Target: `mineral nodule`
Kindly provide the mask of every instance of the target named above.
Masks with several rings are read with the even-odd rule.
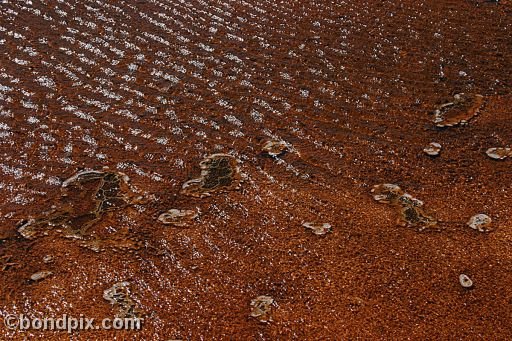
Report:
[[[434,122],[437,127],[448,127],[467,124],[470,120],[478,114],[484,102],[484,96],[477,94],[471,94],[459,93],[454,95],[453,101],[445,103],[437,107],[437,108],[434,112]]]
[[[241,178],[238,166],[238,161],[232,156],[228,154],[214,154],[207,157],[202,161],[200,163],[201,173],[199,177],[185,182],[182,187],[181,193],[185,195],[202,198],[209,196],[217,192],[222,192],[237,189],[239,186]]]

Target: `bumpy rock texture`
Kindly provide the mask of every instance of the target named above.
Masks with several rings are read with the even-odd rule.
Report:
[[[471,94],[459,93],[454,95],[453,101],[441,104],[434,112],[434,123],[439,127],[448,127],[466,124],[478,114],[484,103],[484,97],[479,94]]]
[[[512,339],[512,274],[511,157],[496,161],[485,154],[489,148],[509,148],[512,140],[511,2],[415,0],[383,1],[146,0],[142,1],[71,0],[1,1],[0,15],[0,314],[110,318],[136,307],[146,315],[142,331],[85,331],[71,336],[78,340],[139,339],[396,339]],[[421,200],[442,228],[418,230],[398,225],[399,209],[378,203],[369,195],[373,184],[394,183]],[[172,228],[158,221],[159,215],[170,209],[194,209],[201,213],[187,228]],[[125,173],[142,200],[120,200],[116,187],[98,187],[109,175]],[[272,323],[262,323],[251,316],[250,300],[262,295],[273,297]],[[466,226],[469,217],[483,211],[493,218],[491,233],[479,233]],[[286,141],[288,152],[272,158],[261,151],[267,141]],[[301,225],[305,222],[329,222],[333,231],[321,238]],[[101,176],[81,180],[64,188],[61,183],[83,170],[101,171]],[[120,304],[103,299],[104,290],[127,281],[128,295],[118,285]],[[434,111],[461,93],[474,97],[442,111],[436,124]],[[440,157],[427,157],[422,151],[432,140],[444,146]],[[0,339],[22,340],[30,334],[0,328]],[[33,238],[26,238],[17,230],[31,219],[36,221]],[[69,335],[31,330],[38,339],[69,339]],[[473,290],[464,290],[456,278],[468,273],[475,282]],[[29,278],[41,270],[53,274],[35,282]],[[406,222],[415,220],[416,205],[410,207]],[[233,156],[212,159],[201,166],[201,161],[214,154]],[[109,195],[112,206],[102,199]]]
[[[209,196],[216,192],[223,192],[236,189],[238,188],[240,181],[240,175],[237,161],[233,156],[225,154],[214,154],[209,156],[200,162],[201,173],[199,177],[188,181],[183,184],[181,193],[185,195],[202,198],[203,197]]]
[[[391,206],[395,207],[399,215],[398,222],[399,225],[418,228],[420,231],[437,225],[437,220],[426,213],[423,207],[424,203],[420,200],[415,198],[409,194],[404,192],[398,185],[392,184],[383,184],[379,185],[375,185],[372,189],[373,198],[378,202],[391,205]]]

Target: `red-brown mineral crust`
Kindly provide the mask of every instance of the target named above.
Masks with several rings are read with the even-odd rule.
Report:
[[[110,1],[100,0],[12,1],[1,1],[0,5],[0,319],[22,314],[31,318],[88,317],[99,321],[117,316],[143,316],[142,331],[85,330],[73,332],[11,329],[0,327],[0,339],[93,340],[237,339],[241,340],[400,339],[463,339],[512,340],[512,157],[508,157],[512,139],[512,5],[510,0],[340,1],[184,0]],[[400,191],[380,193],[392,206],[379,204],[369,193],[375,184],[393,184],[425,202],[428,212],[413,198]],[[467,226],[469,219],[480,212],[492,217],[492,224],[480,224]],[[428,157],[422,150],[433,141],[443,147],[436,157]],[[315,222],[314,229],[304,228],[304,222]]]

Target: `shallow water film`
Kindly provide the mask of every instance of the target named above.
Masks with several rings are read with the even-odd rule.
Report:
[[[153,0],[0,0],[0,340],[475,340],[512,340],[512,1],[460,0],[391,1]],[[64,330],[38,328],[37,319],[60,319],[64,316],[91,322]],[[127,323],[135,319],[142,328],[113,328],[112,322]]]

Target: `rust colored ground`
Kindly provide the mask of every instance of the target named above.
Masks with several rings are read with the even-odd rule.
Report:
[[[34,1],[30,4],[11,0],[0,4],[0,84],[13,89],[0,91],[0,153],[0,315],[23,314],[40,317],[81,316],[112,319],[115,309],[102,297],[103,291],[122,281],[130,281],[138,308],[146,314],[143,331],[85,331],[72,333],[8,330],[0,325],[0,339],[94,340],[239,339],[473,339],[504,340],[512,338],[512,160],[494,161],[484,154],[488,148],[512,145],[512,6],[510,2],[456,1],[246,1]],[[100,253],[80,245],[80,241],[53,234],[28,241],[16,232],[18,222],[48,211],[60,201],[60,182],[84,168],[100,170],[105,166],[126,173],[145,196],[145,203],[112,213],[90,229],[92,234],[114,241]],[[230,153],[239,158],[243,180],[239,190],[194,199],[180,194],[182,183],[199,176],[199,161],[211,153]],[[383,183],[394,183],[425,203],[426,210],[440,221],[441,229],[421,231],[397,225],[396,210],[371,199],[371,187]],[[483,94],[485,106],[467,126],[436,128],[429,113],[461,91]],[[187,228],[163,226],[156,218],[171,208],[200,210],[200,217]],[[250,317],[250,300],[263,294],[276,301],[271,323],[261,323]],[[272,135],[286,141],[295,149],[277,159],[260,154],[261,147]],[[477,212],[492,216],[494,231],[480,234],[465,224]],[[306,222],[331,223],[333,232],[320,236],[301,226]],[[421,151],[432,141],[444,145],[440,157],[430,158]],[[464,272],[476,283],[472,290],[462,288],[457,277]],[[36,283],[29,280],[31,275],[46,269],[54,274]],[[34,79],[44,75],[53,79],[56,85],[49,88]],[[77,84],[62,67],[74,73],[81,83]],[[91,115],[96,121],[85,119],[77,111]],[[42,262],[46,254],[53,257],[51,264]],[[32,47],[39,55],[30,55],[25,48]],[[101,87],[122,97],[100,92]],[[161,78],[156,69],[173,77]]]

